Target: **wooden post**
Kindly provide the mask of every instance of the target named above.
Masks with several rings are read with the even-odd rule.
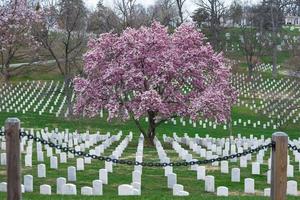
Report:
[[[7,200],[21,200],[21,179],[20,146],[20,123],[19,119],[15,118],[8,118],[5,123],[6,146],[7,164]]]
[[[288,138],[287,134],[281,132],[277,132],[272,135],[272,139],[275,143],[275,145],[272,150],[272,156],[271,177],[271,199],[274,200],[285,200],[286,198],[287,182],[287,164],[288,142]]]

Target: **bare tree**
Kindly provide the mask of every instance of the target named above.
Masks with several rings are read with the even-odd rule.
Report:
[[[37,27],[35,33],[37,39],[49,53],[51,57],[55,60],[57,67],[64,78],[64,82],[66,87],[65,93],[66,93],[68,109],[70,115],[72,116],[73,112],[71,99],[72,91],[72,80],[76,70],[81,70],[81,64],[78,59],[82,54],[84,50],[86,38],[86,10],[82,0],[60,0],[59,2],[55,2],[55,4],[50,4],[54,2],[48,2],[49,7],[43,8],[49,13],[45,17],[44,23]]]
[[[257,17],[253,15],[253,12],[245,12],[244,15],[248,22],[247,25],[241,25],[240,28],[241,31],[240,46],[246,59],[247,64],[248,68],[248,73],[250,80],[252,77],[255,66],[258,62],[258,58],[259,56],[260,58],[263,47],[263,35],[256,29],[258,29],[254,24],[256,18],[254,17]]]
[[[118,12],[122,19],[123,28],[124,30],[127,26],[128,27],[132,26],[132,20],[134,9],[136,4],[136,0],[114,0],[114,3],[116,11]]]
[[[112,31],[117,33],[120,32],[121,22],[119,18],[113,10],[108,7],[104,6],[100,1],[97,6],[96,10],[91,12],[88,18],[87,30],[88,32],[92,32],[98,34]]]
[[[262,5],[268,7],[270,11],[269,13],[270,15],[271,32],[272,50],[272,61],[273,69],[272,71],[273,77],[277,76],[277,62],[278,52],[277,48],[279,40],[278,38],[278,34],[279,34],[284,24],[284,14],[285,10],[288,6],[293,4],[296,0],[263,0]]]
[[[228,10],[225,4],[222,0],[199,0],[195,3],[199,6],[198,7],[197,9],[199,13],[207,13],[209,17],[208,18],[209,30],[212,35],[211,42],[213,46],[216,50],[221,50],[223,46],[220,46],[221,42],[221,38],[220,36],[223,28],[221,25],[221,19],[224,19],[226,15]]]
[[[229,11],[229,15],[232,21],[233,26],[237,25],[241,25],[241,22],[243,14],[243,8],[240,1],[236,0],[234,0],[232,4],[230,6]]]
[[[165,26],[167,26],[172,29],[176,28],[176,26],[178,15],[177,9],[175,4],[174,0],[157,0],[154,5],[149,7],[148,10],[148,14],[152,22],[153,21],[155,20],[158,21]]]
[[[187,1],[185,0],[176,0],[176,4],[178,9],[178,13],[180,18],[180,23],[181,25],[184,21],[183,13],[183,9],[184,3]]]
[[[149,26],[151,23],[151,17],[149,16],[147,11],[145,7],[141,4],[136,4],[133,11],[131,21],[131,27],[138,28],[142,26]]]

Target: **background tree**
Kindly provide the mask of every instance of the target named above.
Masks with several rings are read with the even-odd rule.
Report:
[[[115,8],[117,12],[120,16],[122,20],[123,28],[124,29],[128,27],[131,27],[133,22],[133,15],[136,3],[136,0],[114,0],[114,2]]]
[[[208,22],[207,20],[209,32],[211,35],[210,41],[213,46],[215,50],[222,50],[222,39],[221,35],[223,28],[221,25],[221,19],[225,19],[227,12],[227,8],[222,0],[198,0],[196,3],[198,7],[195,13],[196,14],[200,14],[200,16],[203,16],[206,12],[208,15]],[[196,16],[192,18],[198,20],[200,18]]]
[[[229,9],[229,17],[230,17],[232,21],[232,25],[234,26],[237,25],[241,25],[241,23],[243,16],[243,8],[240,1],[238,0],[234,0]]]
[[[77,77],[74,82],[75,91],[77,95],[76,112],[81,113],[85,116],[95,116],[101,108],[107,109],[109,115],[107,119],[120,118],[124,120],[133,119],[141,133],[153,144],[153,140],[156,134],[156,129],[160,124],[173,117],[190,117],[194,120],[201,118],[209,118],[216,121],[225,121],[230,117],[231,107],[236,97],[235,93],[230,84],[230,70],[225,66],[222,55],[215,53],[210,45],[204,42],[204,36],[192,24],[184,24],[177,28],[174,34],[169,35],[167,29],[155,22],[150,28],[143,27],[139,29],[127,29],[120,36],[110,33],[102,34],[99,39],[90,41],[88,46],[89,50],[85,56],[84,77]],[[143,127],[139,120],[143,117],[148,117],[148,127]],[[190,87],[190,92],[184,93],[183,88]]]
[[[193,21],[197,24],[198,27],[201,27],[205,24],[209,24],[209,13],[204,9],[197,8],[199,9],[195,10],[192,16]]]
[[[174,0],[157,0],[154,5],[150,6],[148,9],[148,14],[150,17],[151,21],[157,21],[161,23],[161,24],[170,28],[171,29],[175,29],[177,24],[178,18],[179,17],[178,14],[177,8],[175,4]]]
[[[186,0],[175,0],[176,2],[177,7],[178,9],[178,13],[180,20],[180,24],[179,25],[183,23],[184,21],[183,10],[184,2],[185,4]]]
[[[278,49],[277,47],[280,43],[280,38],[277,36],[281,33],[282,27],[285,23],[284,18],[284,14],[285,10],[289,5],[293,4],[294,0],[263,0],[262,5],[263,6],[268,8],[269,10],[268,14],[269,14],[268,20],[269,18],[271,27],[267,27],[272,30],[271,31],[272,52],[272,62],[273,68],[272,72],[274,78],[277,74],[277,65]]]
[[[258,63],[258,59],[261,55],[262,50],[263,46],[263,41],[262,43],[263,36],[258,32],[256,27],[251,24],[253,21],[252,16],[247,16],[250,17],[248,25],[241,25],[240,28],[241,31],[240,46],[244,55],[245,56],[248,69],[248,74],[250,79],[251,79],[256,65]]]
[[[0,44],[1,68],[0,72],[6,81],[8,81],[11,75],[10,70],[11,70],[10,66],[12,61],[16,58],[17,54],[21,49],[29,46],[33,49],[39,45],[34,39],[32,32],[34,24],[39,22],[40,18],[39,12],[27,6],[26,1],[20,1],[12,1],[6,2],[2,1],[0,8]]]
[[[119,18],[115,12],[111,9],[110,8],[103,5],[102,1],[99,1],[97,5],[97,6],[96,10],[91,12],[88,18],[87,31],[90,32],[97,34],[113,31],[114,32],[120,32],[121,30],[121,22]]]
[[[147,26],[151,25],[151,18],[150,18],[146,9],[142,4],[136,4],[132,13],[131,22],[131,27],[136,28],[138,28],[142,26]]]
[[[86,9],[82,0],[61,0],[53,5],[51,4],[47,4],[48,6],[43,8],[45,11],[44,21],[40,26],[36,27],[35,34],[37,39],[48,52],[55,62],[61,74],[64,78],[65,86],[65,91],[67,99],[68,111],[71,117],[73,112],[72,105],[72,80],[77,71],[81,71],[81,59],[79,59],[83,53],[86,41]]]

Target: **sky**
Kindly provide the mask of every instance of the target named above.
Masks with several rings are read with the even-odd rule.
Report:
[[[190,16],[196,8],[197,7],[195,3],[198,0],[187,0],[185,4],[185,6],[184,10],[187,15]],[[89,9],[91,9],[95,8],[99,0],[85,0],[86,4]],[[139,3],[147,7],[151,5],[153,5],[156,0],[137,0],[137,3]],[[104,0],[104,5],[107,6],[113,7],[113,4],[114,0]],[[251,3],[255,3],[259,1],[260,0],[240,0],[242,4],[248,3],[247,4]],[[233,0],[224,0],[227,5],[230,5]]]
[[[188,12],[192,12],[194,11],[196,7],[195,2],[198,0],[187,0],[187,2],[185,4],[185,11]],[[151,5],[153,5],[156,0],[137,0],[137,3],[139,3],[147,7]],[[91,9],[96,7],[98,0],[85,0],[87,7]],[[104,5],[107,6],[113,7],[113,4],[114,0],[104,0]],[[255,2],[259,0],[241,0],[241,2],[250,1]],[[226,4],[227,3],[230,4],[233,0],[224,0]]]
[[[185,11],[189,12],[193,12],[191,11],[195,10],[195,3],[194,5],[195,0],[187,0],[185,7]],[[145,6],[146,7],[150,6],[154,4],[156,0],[137,0],[137,3],[139,3]],[[96,7],[98,0],[85,0],[87,7],[92,9]],[[113,7],[113,4],[114,0],[104,0],[104,5],[107,6]]]

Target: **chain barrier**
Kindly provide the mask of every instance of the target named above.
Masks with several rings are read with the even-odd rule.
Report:
[[[265,149],[272,148],[275,144],[276,143],[272,142],[266,145],[262,145],[254,149],[247,150],[242,153],[238,153],[231,155],[212,159],[202,160],[192,161],[188,162],[184,161],[178,162],[163,163],[157,162],[141,162],[133,161],[129,160],[115,159],[108,157],[103,156],[99,156],[81,151],[76,151],[75,149],[67,147],[64,147],[61,145],[53,143],[33,135],[29,134],[25,132],[20,132],[20,136],[24,138],[27,137],[28,140],[34,140],[35,142],[39,142],[44,145],[47,145],[52,148],[55,148],[64,152],[68,153],[68,152],[78,156],[88,157],[97,160],[110,162],[118,164],[130,165],[131,167],[132,165],[139,166],[137,165],[148,167],[158,167],[175,166],[179,167],[180,166],[185,166],[200,165],[213,163],[217,161],[224,161],[236,158],[239,158],[246,155],[255,153]]]
[[[288,146],[289,149],[294,151],[298,151],[296,152],[300,153],[300,148],[299,148],[295,145],[293,145],[289,143]]]

